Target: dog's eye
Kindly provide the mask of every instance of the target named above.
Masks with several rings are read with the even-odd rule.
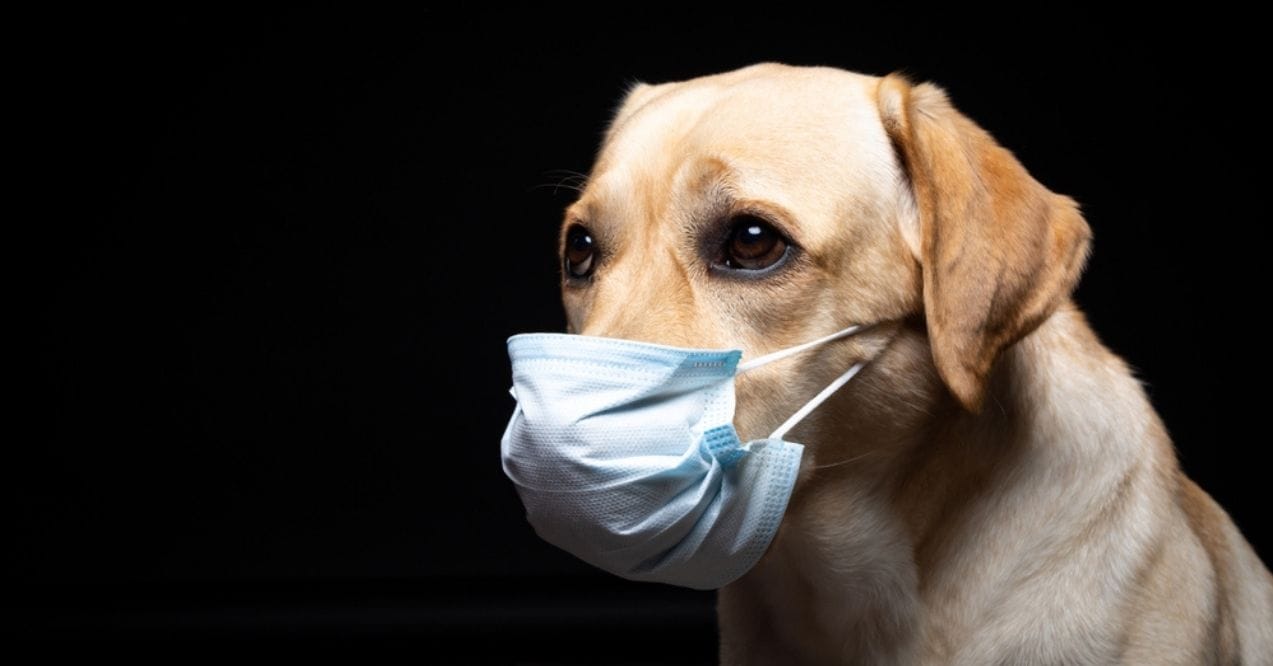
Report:
[[[568,229],[564,252],[564,268],[568,276],[575,278],[584,278],[591,274],[594,268],[596,251],[593,239],[589,231],[584,227],[577,224]]]
[[[786,253],[788,244],[781,234],[772,226],[761,218],[751,215],[738,215],[731,219],[730,224],[731,228],[725,244],[722,265],[728,268],[740,270],[760,270],[775,265]]]

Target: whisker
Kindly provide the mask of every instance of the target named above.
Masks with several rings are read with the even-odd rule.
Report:
[[[554,169],[543,172],[545,176],[550,176],[561,175],[557,182],[543,183],[532,187],[527,191],[545,188],[552,188],[554,196],[560,189],[566,189],[571,190],[577,193],[582,193],[586,185],[588,179],[587,175],[579,172],[567,169]]]
[[[873,450],[857,456],[852,457],[848,459],[839,461],[837,462],[814,466],[810,468],[815,470],[847,464],[861,459],[877,453],[879,451]]]
[[[532,186],[527,191],[548,188],[552,188],[555,195],[559,189],[566,189],[581,193],[584,189],[582,184],[576,184],[564,182],[559,182],[555,183],[544,183]]]
[[[586,180],[587,176],[586,174],[576,171],[568,169],[551,169],[544,172],[544,175],[550,175],[560,174],[574,177]]]

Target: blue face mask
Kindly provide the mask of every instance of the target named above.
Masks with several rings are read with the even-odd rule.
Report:
[[[608,338],[559,334],[520,334],[508,340],[517,406],[502,438],[502,466],[523,500],[529,521],[542,538],[591,564],[628,579],[660,582],[700,589],[716,589],[742,576],[758,561],[777,532],[795,481],[804,446],[782,440],[785,434],[861,369],[863,362],[852,366],[765,439],[741,443],[733,427],[735,374],[855,333],[857,326],[838,333],[740,364],[740,350],[694,350]]]

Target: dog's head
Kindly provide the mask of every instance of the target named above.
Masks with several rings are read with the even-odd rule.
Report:
[[[888,374],[888,363],[872,363],[857,388],[902,397],[918,388],[897,382],[924,382],[945,387],[965,409],[979,409],[990,370],[1001,351],[1027,334],[1069,297],[1085,259],[1090,231],[1071,200],[1048,191],[985,132],[951,106],[942,90],[929,84],[913,85],[900,76],[873,77],[827,68],[800,68],[768,64],[684,82],[633,87],[615,116],[585,189],[566,214],[561,235],[564,303],[571,332],[693,347],[741,347],[750,357],[817,338],[853,324],[878,324],[870,334],[827,346],[741,377],[736,423],[743,437],[760,436],[854,361],[879,355],[910,325],[924,372],[913,368]]]

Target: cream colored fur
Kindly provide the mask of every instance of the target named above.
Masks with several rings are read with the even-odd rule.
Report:
[[[1102,345],[1069,298],[1086,254],[1089,232],[1072,201],[1043,189],[1010,155],[952,106],[937,87],[834,70],[766,64],[692,81],[634,88],[615,118],[586,188],[565,219],[590,229],[601,253],[592,279],[562,287],[569,325],[574,332],[697,347],[740,347],[753,356],[816,338],[854,323],[874,325],[869,332],[739,377],[736,425],[744,439],[763,436],[852,362],[872,358],[865,371],[787,437],[807,447],[796,489],[778,535],[756,568],[719,592],[721,662],[744,664],[1273,664],[1273,578],[1221,509],[1181,473],[1163,425],[1124,363]],[[737,211],[757,214],[778,223],[800,249],[790,264],[767,278],[739,280],[713,270],[703,255],[704,238]]]

